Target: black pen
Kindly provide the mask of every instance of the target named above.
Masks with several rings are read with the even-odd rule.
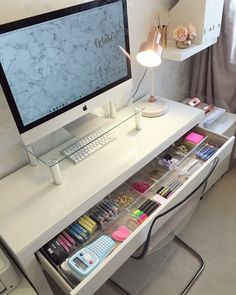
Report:
[[[150,208],[148,209],[150,210],[148,210],[144,213],[148,216],[152,214],[159,206],[159,205],[160,204],[157,203],[153,204],[154,205]]]
[[[143,210],[146,206],[152,202],[153,201],[149,199],[145,201],[138,209],[141,211],[143,211]]]

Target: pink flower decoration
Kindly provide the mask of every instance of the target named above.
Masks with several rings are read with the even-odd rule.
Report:
[[[187,26],[188,30],[189,38],[190,39],[192,40],[196,35],[197,37],[197,34],[196,29],[192,23],[189,23]]]
[[[187,39],[188,35],[188,30],[187,26],[183,25],[180,25],[176,27],[173,32],[173,35],[176,41],[185,41]]]

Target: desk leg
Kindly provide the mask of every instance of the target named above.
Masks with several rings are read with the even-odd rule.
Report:
[[[28,261],[20,262],[21,269],[24,274],[29,281],[35,289],[38,294],[41,295],[53,295],[53,293],[50,287],[48,282],[45,277],[39,263],[34,255],[31,256]]]

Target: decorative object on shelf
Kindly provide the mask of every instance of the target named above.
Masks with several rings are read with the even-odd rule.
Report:
[[[155,26],[160,33],[161,34],[160,45],[164,48],[168,47],[167,46],[167,36],[168,22],[166,23],[165,21],[163,24],[162,18],[160,14],[158,14],[155,21]]]
[[[176,41],[176,47],[180,49],[184,49],[190,47],[192,43],[192,41],[197,34],[195,26],[193,24],[189,23],[188,25],[179,25],[174,29],[173,34],[174,38]]]
[[[192,43],[190,39],[188,40],[180,41],[176,41],[176,47],[180,49],[185,49],[191,46]]]
[[[140,102],[139,105],[143,110],[142,115],[146,117],[156,117],[160,116],[164,114],[168,111],[168,106],[165,102],[161,100],[156,98],[154,88],[154,75],[153,68],[159,66],[161,63],[161,57],[163,50],[162,46],[160,44],[161,34],[157,25],[149,34],[146,41],[140,45],[139,51],[136,57],[139,63],[143,65],[152,69],[151,78],[151,93],[149,98],[145,101]],[[159,23],[159,28],[161,25]]]
[[[194,44],[203,45],[209,44],[214,44],[217,40],[220,33],[223,8],[224,4],[224,0],[178,0],[174,6],[170,9],[169,14],[168,31],[169,29],[168,39],[175,40],[173,36],[173,32],[178,25],[183,24],[185,25],[191,22],[196,29],[197,35],[194,39]]]

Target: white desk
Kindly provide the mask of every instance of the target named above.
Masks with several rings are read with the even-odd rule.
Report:
[[[135,130],[133,120],[128,121],[117,128],[116,133],[117,139],[107,146],[77,165],[72,165],[70,161],[66,160],[61,163],[61,169],[64,181],[63,185],[57,186],[52,184],[48,169],[42,164],[36,167],[26,166],[0,181],[0,200],[1,204],[0,211],[0,231],[2,240],[22,266],[30,279],[40,294],[45,295],[52,294],[45,280],[34,254],[38,250],[47,242],[117,187],[151,160],[201,121],[204,115],[202,111],[173,101],[168,101],[169,110],[166,115],[156,118],[143,118],[143,129],[139,131]],[[81,283],[80,291],[84,294],[92,294],[129,256],[142,242],[148,229],[148,223],[144,223],[140,228],[140,235],[134,232],[128,240],[123,243],[120,252],[120,256],[112,253],[107,260],[108,266],[104,264],[105,274],[99,276],[100,269],[94,271],[92,284],[87,283],[92,280],[87,278]],[[70,294],[82,294],[76,290]],[[188,188],[186,185],[186,193]]]

